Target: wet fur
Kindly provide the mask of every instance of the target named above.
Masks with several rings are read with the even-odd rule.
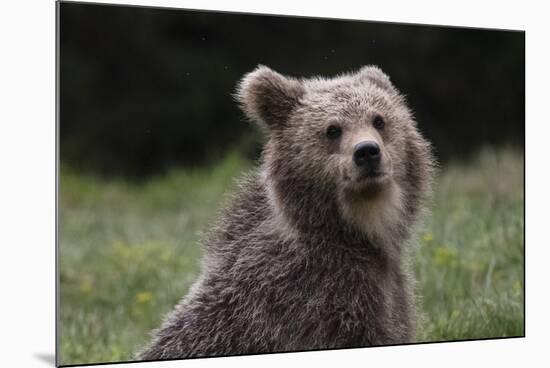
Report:
[[[433,162],[429,145],[421,136],[403,98],[383,72],[373,66],[330,79],[317,78],[301,80],[285,77],[263,66],[244,77],[236,94],[247,116],[264,126],[269,138],[264,149],[259,167],[242,182],[239,190],[206,241],[201,274],[189,292],[168,316],[150,344],[138,355],[139,359],[163,359],[394,344],[413,340],[415,319],[410,274],[403,266],[403,250],[430,186]],[[346,122],[350,140],[369,130],[367,122],[376,113],[382,113],[389,122],[387,131],[379,136],[393,176],[384,186],[357,191],[346,183],[346,167],[350,144],[344,140],[337,146],[325,142],[323,134],[327,121],[336,118]]]

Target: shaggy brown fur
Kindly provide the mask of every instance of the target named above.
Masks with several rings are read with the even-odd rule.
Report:
[[[239,86],[237,96],[246,114],[265,128],[269,138],[264,148],[260,168],[245,180],[239,192],[206,243],[201,275],[187,295],[168,316],[150,344],[138,357],[146,360],[347,347],[358,347],[409,342],[414,335],[414,315],[410,276],[403,266],[403,248],[430,186],[433,162],[429,144],[421,136],[403,98],[383,72],[375,66],[364,67],[356,73],[341,75],[334,78],[291,79],[262,66],[244,77]],[[366,176],[352,160],[355,144],[368,140],[376,142],[380,148],[380,176]],[[327,128],[332,125],[341,129],[341,135],[330,140],[327,136]],[[383,119],[385,125],[377,128],[373,121]]]

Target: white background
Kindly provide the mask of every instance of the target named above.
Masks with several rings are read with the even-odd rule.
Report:
[[[528,365],[548,366],[549,330],[549,297],[550,241],[546,226],[549,215],[549,128],[548,107],[550,103],[548,69],[550,65],[547,17],[549,13],[540,2],[498,1],[352,1],[310,2],[291,0],[254,1],[250,0],[190,1],[110,1],[120,3],[311,16],[500,28],[526,30],[526,53],[527,61],[526,82],[527,114],[526,129],[527,191],[526,196],[527,314],[526,339],[520,339],[365,349],[195,360],[158,363],[123,364],[117,367],[187,367],[220,366],[241,367],[302,365],[335,366],[354,363],[375,366],[394,366],[398,364],[428,367],[498,366],[502,367]],[[54,350],[54,212],[55,208],[54,137],[54,0],[29,1],[13,0],[0,4],[0,174],[0,253],[0,352],[1,366],[52,366]]]

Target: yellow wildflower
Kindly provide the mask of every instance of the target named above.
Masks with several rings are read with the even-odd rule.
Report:
[[[151,292],[141,292],[136,295],[136,299],[137,303],[142,304],[149,302],[152,300],[153,296]]]
[[[433,239],[433,234],[429,233],[425,233],[423,236],[424,243],[425,242],[431,242]]]

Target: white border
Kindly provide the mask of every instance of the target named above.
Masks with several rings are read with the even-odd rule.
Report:
[[[289,15],[309,16],[329,18],[355,19],[444,25],[493,28],[522,29],[525,22],[522,12],[517,12],[519,6],[512,2],[473,1],[451,2],[425,1],[374,1],[361,3],[349,0],[334,2],[300,1],[285,0],[279,1],[249,1],[239,0],[235,1],[213,0],[159,0],[155,1],[147,0],[120,1],[98,0],[84,2],[112,4],[128,4],[148,6],[211,10]],[[490,17],[486,15],[492,13]]]
[[[108,1],[114,3],[311,16],[526,30],[527,70],[527,225],[527,338],[522,339],[396,347],[194,360],[158,363],[122,364],[117,367],[187,367],[226,366],[242,367],[296,365],[334,366],[352,363],[386,366],[401,364],[426,367],[493,366],[510,367],[538,361],[547,352],[549,300],[548,296],[549,242],[545,228],[549,204],[548,156],[549,122],[547,110],[549,97],[547,91],[549,83],[547,69],[550,64],[545,9],[521,2],[493,1],[375,1],[299,2],[295,0],[246,1],[196,0],[192,1]],[[44,361],[44,357],[53,354],[54,340],[54,43],[54,1],[5,1],[0,10],[1,79],[2,102],[0,110],[0,166],[2,173],[0,196],[1,219],[0,228],[1,249],[0,262],[2,299],[0,313],[0,329],[2,336],[2,366],[52,366]]]

